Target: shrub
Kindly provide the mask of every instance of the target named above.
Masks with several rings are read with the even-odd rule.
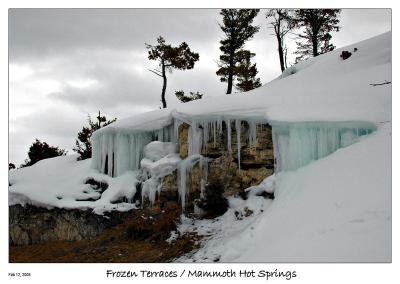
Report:
[[[31,145],[29,149],[28,154],[29,159],[26,159],[24,164],[21,165],[21,169],[23,167],[30,166],[41,160],[54,157],[66,155],[67,151],[63,149],[59,149],[59,147],[49,146],[46,142],[42,142],[38,139],[36,139],[36,141]]]
[[[218,183],[207,184],[205,188],[204,197],[198,200],[197,206],[206,212],[205,217],[208,218],[214,218],[223,214],[227,211],[228,207],[228,203],[227,199],[223,195],[224,191],[224,187],[222,183],[216,182]]]

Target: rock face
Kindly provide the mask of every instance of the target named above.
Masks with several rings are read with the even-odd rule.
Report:
[[[205,166],[201,168],[199,164],[195,165],[188,174],[187,181],[187,189],[189,194],[188,207],[192,208],[192,201],[199,198],[201,190],[201,180],[204,175],[204,171],[207,171],[207,183],[223,184],[224,188],[224,196],[236,195],[244,194],[244,189],[258,184],[267,177],[273,174],[274,170],[274,165],[273,146],[271,128],[269,124],[259,124],[255,126],[256,136],[256,141],[248,141],[250,128],[249,124],[243,121],[241,124],[240,139],[240,169],[238,165],[239,160],[238,153],[238,142],[236,130],[232,121],[231,128],[231,151],[229,151],[228,134],[227,125],[222,121],[222,131],[210,139],[202,148],[201,152],[202,156],[209,158],[207,170]],[[178,129],[179,149],[180,158],[184,159],[188,157],[188,143],[189,125],[183,122]],[[178,188],[177,172],[164,178],[161,191],[161,197],[164,195],[172,196],[172,192],[177,192]]]
[[[55,208],[50,210],[29,205],[22,206],[20,205],[14,205],[9,207],[9,241],[10,245],[25,245],[61,240],[74,241],[93,238],[107,228],[111,227],[120,223],[124,213],[116,212],[112,212],[108,218],[94,214],[89,210],[85,211],[77,209],[71,210],[61,209]]]

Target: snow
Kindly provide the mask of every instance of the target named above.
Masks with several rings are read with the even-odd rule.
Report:
[[[244,190],[247,192],[251,195],[258,195],[262,194],[262,192],[270,193],[271,194],[275,192],[276,182],[276,174],[272,174],[274,175],[269,176],[265,179],[258,185],[250,187]]]
[[[150,201],[151,204],[154,204],[157,195],[159,195],[161,190],[161,183],[163,178],[171,173],[176,170],[181,161],[179,154],[172,153],[160,158],[162,155],[158,155],[159,160],[153,161],[147,158],[141,159],[142,183],[142,205],[144,204],[143,200],[147,197]],[[152,152],[152,156],[155,157],[154,153],[157,152],[158,154],[161,152],[159,151]],[[154,148],[154,141],[148,145],[153,144],[150,148]],[[161,147],[156,148],[165,148],[164,145]],[[171,147],[172,148],[168,150],[176,149]],[[160,144],[157,145],[160,146]]]
[[[141,169],[148,172],[149,175],[153,176],[157,175],[159,177],[163,177],[173,172],[181,161],[179,154],[168,154],[168,155],[158,160],[153,162],[152,160],[145,158],[141,160]]]
[[[391,84],[378,87],[374,87],[368,84],[386,80],[391,81],[391,33],[389,32],[376,37],[348,46],[300,63],[294,67],[297,70],[295,74],[274,80],[261,87],[249,92],[230,95],[228,100],[225,95],[180,105],[176,110],[181,116],[189,117],[204,116],[230,116],[246,118],[261,118],[271,121],[285,121],[289,122],[302,121],[363,121],[378,122],[390,120],[391,114]],[[348,60],[341,60],[340,55],[343,50],[350,50],[353,54]],[[358,48],[358,52],[353,52],[354,47]]]
[[[49,159],[42,160],[31,166],[9,172],[9,181],[11,185],[9,188],[9,205],[20,204],[31,204],[42,207],[49,208],[57,207],[66,208],[93,209],[95,213],[102,214],[107,211],[115,210],[126,211],[135,208],[135,204],[122,202],[115,204],[112,203],[121,198],[131,199],[136,191],[136,175],[132,172],[128,172],[116,178],[112,178],[108,175],[100,174],[90,168],[90,160],[77,161],[77,155],[68,155]],[[84,184],[90,178],[108,184],[108,188],[101,194],[88,184]],[[91,199],[98,199],[95,201],[81,201],[79,200]]]
[[[339,150],[325,158],[314,162],[295,171],[279,173],[278,175],[263,182],[260,186],[265,185],[268,192],[272,181],[275,183],[275,201],[266,200],[262,197],[253,195],[246,201],[239,199],[232,203],[235,198],[230,198],[230,209],[216,220],[193,220],[186,218],[177,230],[182,233],[193,230],[204,236],[205,240],[200,250],[182,257],[179,261],[261,262],[391,262],[391,123],[380,125],[378,131],[361,139],[361,141],[350,146]],[[252,216],[237,220],[233,211],[242,210],[246,206],[255,212]]]
[[[143,150],[143,153],[144,157],[149,159],[153,161],[157,161],[166,156],[169,154],[176,153],[177,151],[177,144],[175,143],[167,142],[153,141],[145,146]]]

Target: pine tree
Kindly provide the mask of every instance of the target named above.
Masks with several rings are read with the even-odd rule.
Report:
[[[256,78],[258,71],[256,65],[251,63],[251,58],[256,55],[247,50],[242,50],[237,54],[240,59],[240,64],[236,69],[237,79],[238,83],[236,84],[236,88],[241,91],[246,92],[261,86],[260,78]]]
[[[175,92],[175,96],[182,102],[184,103],[195,100],[201,99],[203,96],[204,95],[198,92],[190,92],[190,94],[189,95],[185,95],[184,91],[182,90]]]
[[[286,57],[287,48],[285,44],[285,36],[294,28],[292,20],[291,22],[290,11],[287,9],[270,9],[266,14],[266,18],[270,20],[269,24],[273,29],[277,40],[278,46],[278,51],[281,70],[283,72],[287,66]]]
[[[78,139],[75,140],[76,147],[72,149],[79,154],[78,160],[83,160],[89,158],[91,158],[92,154],[92,147],[90,139],[94,131],[106,126],[116,121],[116,118],[111,120],[107,120],[106,116],[102,116],[99,110],[98,116],[96,118],[98,122],[93,122],[89,114],[88,117],[88,122],[89,126],[84,126],[80,132],[78,132]]]
[[[16,168],[15,164],[11,163],[9,163],[9,170],[14,169]]]
[[[158,61],[160,66],[161,70],[156,69],[148,70],[153,73],[163,78],[163,85],[162,89],[161,98],[163,108],[167,107],[165,96],[167,85],[167,80],[166,71],[172,72],[174,68],[175,69],[182,70],[193,69],[195,62],[199,60],[199,54],[191,51],[187,43],[183,42],[177,47],[172,47],[171,45],[167,45],[164,38],[160,36],[156,39],[158,44],[154,46],[146,43],[146,48],[149,49],[148,54],[148,59]]]
[[[59,149],[59,147],[49,146],[46,142],[42,142],[38,139],[36,139],[32,144],[29,149],[28,154],[28,159],[26,159],[24,163],[19,167],[25,167],[30,166],[41,160],[54,157],[66,155],[67,151],[63,149]]]
[[[222,24],[218,24],[226,36],[220,41],[220,49],[223,55],[220,55],[219,68],[216,73],[220,78],[221,82],[227,82],[228,84],[226,93],[231,94],[234,81],[237,76],[237,65],[241,63],[240,53],[246,42],[253,37],[255,33],[259,31],[259,27],[252,24],[260,9],[222,9],[220,13],[223,17]]]
[[[293,21],[297,28],[304,27],[304,32],[298,36],[303,41],[297,42],[297,51],[294,53],[297,54],[296,62],[303,60],[311,56],[317,56],[332,50],[336,48],[329,42],[332,37],[331,32],[334,31],[338,32],[340,28],[338,25],[339,21],[340,9],[299,9],[294,11]]]

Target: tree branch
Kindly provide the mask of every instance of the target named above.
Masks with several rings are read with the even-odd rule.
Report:
[[[159,72],[158,74],[159,71],[149,69],[147,70],[161,77],[163,77]]]
[[[392,83],[389,81],[385,80],[385,82],[381,83],[377,83],[369,84],[372,86],[378,86]]]

